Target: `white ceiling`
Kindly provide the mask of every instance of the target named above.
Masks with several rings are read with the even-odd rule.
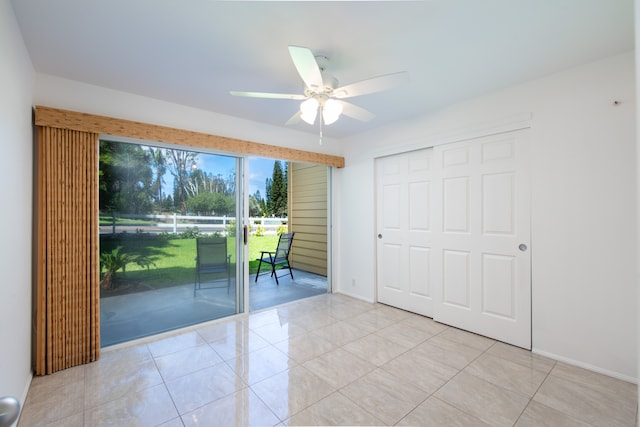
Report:
[[[299,101],[231,97],[229,90],[296,93],[302,92],[302,83],[290,59],[287,45],[299,45],[330,58],[329,72],[343,85],[375,76],[407,70],[412,82],[392,91],[351,98],[351,102],[378,115],[367,124],[344,117],[324,130],[326,135],[338,138],[432,111],[455,102],[634,48],[633,0],[443,0],[400,2],[300,2],[181,0],[11,0],[36,71],[251,120],[282,126],[298,109]],[[293,127],[316,134],[317,127],[301,123]]]

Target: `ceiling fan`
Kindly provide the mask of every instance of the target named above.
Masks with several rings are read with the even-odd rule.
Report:
[[[364,80],[344,86],[338,87],[338,80],[325,72],[328,64],[328,58],[324,56],[315,56],[309,48],[295,46],[288,46],[289,53],[296,68],[304,83],[303,94],[293,94],[237,91],[230,91],[231,95],[258,98],[289,99],[302,101],[298,112],[286,122],[287,125],[294,124],[302,120],[311,125],[315,123],[316,118],[320,111],[320,126],[332,124],[339,118],[341,114],[362,121],[368,121],[375,117],[374,114],[343,99],[359,96],[391,89],[409,81],[409,77],[406,71],[384,75]]]

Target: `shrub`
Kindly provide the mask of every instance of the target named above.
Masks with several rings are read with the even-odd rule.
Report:
[[[100,262],[101,270],[105,270],[104,276],[101,282],[101,287],[104,289],[113,289],[113,282],[116,272],[121,269],[124,269],[129,261],[129,256],[121,251],[123,246],[118,246],[110,252],[105,252],[100,255]]]
[[[158,234],[157,233],[157,237],[162,240],[173,240],[178,238],[179,236],[176,234],[164,231]]]
[[[215,232],[208,234],[202,234],[197,237],[201,239],[203,238],[207,238],[222,237],[222,235],[219,231],[215,231]]]
[[[232,221],[227,225],[225,227],[226,235],[230,237],[235,237],[236,235],[236,221]]]
[[[100,255],[100,264],[101,272],[104,268],[105,273],[101,282],[101,287],[104,289],[112,289],[116,272],[121,269],[125,272],[126,265],[133,262],[143,268],[150,269],[151,266],[155,266],[155,263],[148,257],[141,255],[134,257],[122,252],[122,246],[118,246],[110,252],[105,252]]]
[[[187,227],[185,231],[179,233],[179,238],[182,239],[191,239],[196,238],[201,236],[201,234],[198,227],[194,226],[195,227]]]

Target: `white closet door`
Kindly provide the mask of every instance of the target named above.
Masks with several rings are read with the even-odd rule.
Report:
[[[434,319],[440,322],[474,332],[525,348],[531,349],[531,277],[530,234],[530,175],[528,163],[528,131],[524,130],[434,147],[433,175],[433,195],[439,206],[433,211],[432,265],[437,266],[431,270],[434,287]]]
[[[433,316],[431,275],[431,226],[431,178],[432,148],[376,159],[377,217],[377,281],[378,301],[383,303],[428,316]]]

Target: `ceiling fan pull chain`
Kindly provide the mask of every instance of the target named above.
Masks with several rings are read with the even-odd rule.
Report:
[[[322,145],[323,129],[323,107],[321,106],[318,108],[320,109],[319,120],[319,131],[320,129],[319,136],[319,145]]]

